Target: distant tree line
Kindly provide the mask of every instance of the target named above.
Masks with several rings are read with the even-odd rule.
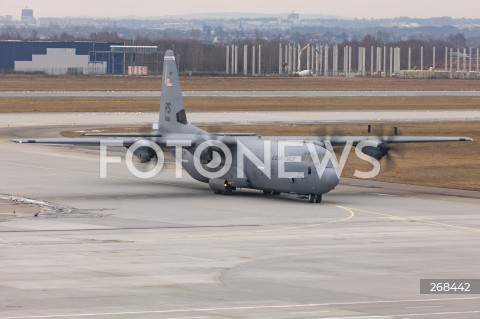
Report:
[[[158,46],[158,51],[164,51],[168,49],[175,49],[179,62],[180,72],[188,72],[204,74],[209,73],[224,74],[226,63],[226,46],[222,44],[206,43],[196,39],[180,40],[173,38],[154,39],[138,34],[132,39],[124,39],[114,32],[92,32],[88,37],[79,38],[64,32],[47,39],[49,41],[94,41],[123,42],[127,45],[151,45]],[[353,40],[345,39],[340,44],[339,69],[343,69],[343,46],[352,46],[352,65],[355,70],[358,64],[358,47],[367,47],[367,71],[370,67],[370,47],[385,47],[399,47],[401,51],[401,67],[406,69],[408,62],[408,48],[412,48],[412,66],[420,66],[420,49],[424,47],[424,66],[432,65],[433,47],[436,47],[436,56],[437,66],[442,67],[445,58],[444,51],[445,46],[454,49],[467,47],[467,40],[463,33],[451,34],[441,40],[412,40],[392,41],[380,32],[374,35],[368,35],[360,40]],[[261,74],[278,73],[279,43],[282,43],[282,47],[289,43],[280,39],[267,40],[259,38],[231,42],[238,45],[238,74],[243,74],[243,46],[248,44],[248,73],[251,73],[252,49],[253,45],[262,47],[261,66]],[[30,41],[39,40],[37,31],[33,30],[28,38],[21,36],[16,29],[12,28],[0,32],[0,40],[23,40]],[[298,41],[302,46],[310,42],[309,39],[303,38]],[[306,60],[306,53],[301,57]],[[330,66],[332,62],[332,56],[330,55]],[[318,45],[325,45],[323,42]],[[387,62],[389,57],[387,52]],[[305,62],[301,63],[305,67]]]

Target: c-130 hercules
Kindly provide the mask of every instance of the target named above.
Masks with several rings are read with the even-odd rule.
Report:
[[[466,137],[400,136],[332,136],[327,137],[315,136],[262,137],[252,133],[210,133],[195,126],[187,121],[174,53],[171,49],[165,52],[164,60],[158,131],[145,133],[108,133],[90,134],[85,138],[33,138],[12,140],[18,143],[37,143],[87,145],[101,145],[113,141],[128,148],[140,141],[152,142],[175,155],[186,171],[196,180],[207,183],[216,194],[231,194],[235,189],[243,188],[260,190],[267,194],[293,193],[306,196],[310,203],[321,203],[323,194],[333,190],[340,181],[335,160],[322,161],[325,158],[331,158],[331,145],[344,145],[348,143],[355,146],[363,142],[369,142],[360,150],[363,155],[379,161],[389,152],[391,143],[447,142],[456,141],[472,141]],[[157,154],[155,150],[147,146],[136,147],[133,155],[139,158],[141,162],[150,162]]]

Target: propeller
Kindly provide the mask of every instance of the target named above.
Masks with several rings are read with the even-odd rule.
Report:
[[[347,135],[342,131],[339,126],[333,125],[335,126],[329,126],[321,125],[314,130],[314,135],[321,138],[323,143],[326,140],[331,140],[332,137],[337,136],[342,136]],[[340,150],[343,147],[334,144],[333,149],[336,151]]]
[[[388,143],[388,138],[391,136],[401,135],[400,129],[396,126],[391,127],[384,124],[386,123],[381,123],[372,127],[372,124],[368,124],[367,129],[368,135],[378,137],[379,143],[376,147],[372,146],[367,146],[362,149],[364,153],[378,160],[384,159],[385,165],[387,169],[394,169],[397,164],[397,157],[403,157],[406,145],[398,143]],[[349,134],[344,134],[339,126],[321,126],[314,130],[316,136],[318,136],[325,140],[327,140],[334,136],[344,136]]]
[[[215,171],[224,166],[226,161],[226,155],[222,149],[217,146],[213,145],[209,146],[202,151],[200,155],[200,162],[206,170],[211,171]],[[219,139],[219,136],[213,135],[218,131],[218,127],[210,125],[202,125],[201,128],[206,132],[205,135],[199,136],[198,139],[190,149],[191,153],[195,152],[196,146],[197,146],[209,140],[211,141],[215,141]]]
[[[374,157],[379,160],[385,157],[385,161],[387,169],[395,169],[397,165],[397,157],[404,157],[405,151],[405,144],[400,143],[396,143],[388,144],[386,141],[389,136],[394,136],[401,135],[401,132],[397,126],[389,128],[384,124],[386,123],[381,123],[375,131],[375,135],[378,136],[381,142],[377,148],[380,154],[380,158]],[[370,123],[368,127],[369,133],[372,133]]]
[[[143,146],[138,148],[133,152],[134,156],[142,163],[147,163],[157,158],[156,154],[154,150],[147,146]]]

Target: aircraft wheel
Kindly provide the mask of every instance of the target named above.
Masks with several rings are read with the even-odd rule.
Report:
[[[225,190],[221,191],[221,194],[226,195],[231,195],[233,193],[233,189],[232,188],[228,188]]]
[[[314,203],[315,201],[316,196],[314,194],[310,194],[309,193],[308,198],[309,203]]]
[[[222,191],[217,189],[213,189],[214,194],[221,194],[222,192]]]
[[[276,192],[274,191],[273,190],[272,195],[280,195],[280,192]]]
[[[318,195],[316,195],[315,198],[315,203],[321,203],[322,201],[322,195],[320,194]]]
[[[273,193],[273,191],[267,190],[263,190],[263,194],[268,195],[272,195]]]

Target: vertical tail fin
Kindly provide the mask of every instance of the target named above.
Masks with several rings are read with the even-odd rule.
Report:
[[[165,51],[162,81],[162,87],[160,103],[160,108],[158,130],[162,132],[189,133],[196,133],[201,130],[188,123],[184,107],[183,96],[181,90],[174,52],[170,50]]]

